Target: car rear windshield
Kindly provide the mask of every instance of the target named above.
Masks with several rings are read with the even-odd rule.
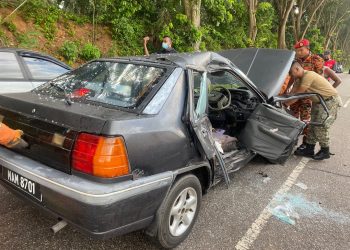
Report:
[[[166,69],[151,66],[107,61],[94,61],[66,74],[59,77],[49,82],[34,91],[52,96],[61,97],[65,97],[69,96],[73,101],[77,100],[82,102],[86,101],[94,102],[127,108],[137,107],[147,95],[161,80],[165,73]]]

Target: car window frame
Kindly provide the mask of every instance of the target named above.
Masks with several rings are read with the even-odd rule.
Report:
[[[22,55],[22,54],[17,56],[21,57],[20,58],[23,64],[23,66],[27,72],[28,74],[28,78],[30,81],[39,82],[46,82],[51,80],[59,76],[57,76],[53,78],[41,79],[34,78],[29,68],[24,59],[24,57],[29,58],[39,59],[45,61],[52,63],[62,68],[65,68],[67,69],[67,72],[71,70],[67,68],[60,65],[53,60],[49,60],[46,58],[38,56],[32,55]]]
[[[24,64],[23,63],[22,59],[18,54],[16,51],[14,51],[0,50],[0,52],[9,53],[15,54],[14,55],[16,59],[20,69],[23,76],[23,78],[0,78],[0,81],[15,82],[25,82],[30,81],[28,73]]]
[[[255,85],[253,85],[251,84],[238,74],[236,73],[234,69],[228,68],[221,68],[223,69],[219,69],[213,70],[208,72],[209,74],[221,71],[223,71],[227,72],[232,75],[237,79],[241,81],[248,89],[248,90],[253,92],[254,95],[258,98],[259,102],[263,103],[267,103],[267,99],[264,96],[261,91],[256,88]]]

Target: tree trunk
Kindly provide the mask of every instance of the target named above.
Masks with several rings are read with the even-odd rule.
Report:
[[[286,25],[281,23],[280,22],[278,29],[278,48],[283,49],[284,49],[288,46],[286,46],[285,37]]]
[[[311,24],[314,19],[317,12],[320,8],[322,6],[325,4],[325,0],[320,0],[314,8],[312,12],[309,20],[300,38],[303,39],[305,36]]]
[[[201,0],[183,0],[184,12],[188,19],[189,19],[196,29],[199,29],[200,27],[201,16],[200,13],[201,4]],[[199,40],[194,42],[193,46],[195,51],[199,50],[201,39],[201,37]]]
[[[290,13],[293,7],[294,1],[295,0],[285,0],[281,1],[279,0],[275,0],[275,2],[278,8],[279,14],[279,18],[278,37],[278,48],[283,49],[287,48],[285,38],[286,26]]]
[[[249,38],[252,42],[254,44],[256,39],[257,33],[257,28],[256,15],[258,4],[258,0],[245,0],[249,15]]]
[[[334,39],[332,43],[333,43],[333,47],[332,51],[335,52],[337,49],[338,38],[339,36],[340,30],[339,28]]]

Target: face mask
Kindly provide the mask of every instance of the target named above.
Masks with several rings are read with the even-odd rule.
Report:
[[[163,42],[162,44],[162,48],[167,49],[169,48],[169,45],[167,43]]]

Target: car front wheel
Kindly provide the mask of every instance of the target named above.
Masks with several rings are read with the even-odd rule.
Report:
[[[186,175],[177,180],[173,186],[159,209],[158,214],[157,238],[161,246],[165,248],[174,248],[187,238],[192,228],[198,215],[201,203],[202,193],[201,185],[197,177],[193,175]]]

